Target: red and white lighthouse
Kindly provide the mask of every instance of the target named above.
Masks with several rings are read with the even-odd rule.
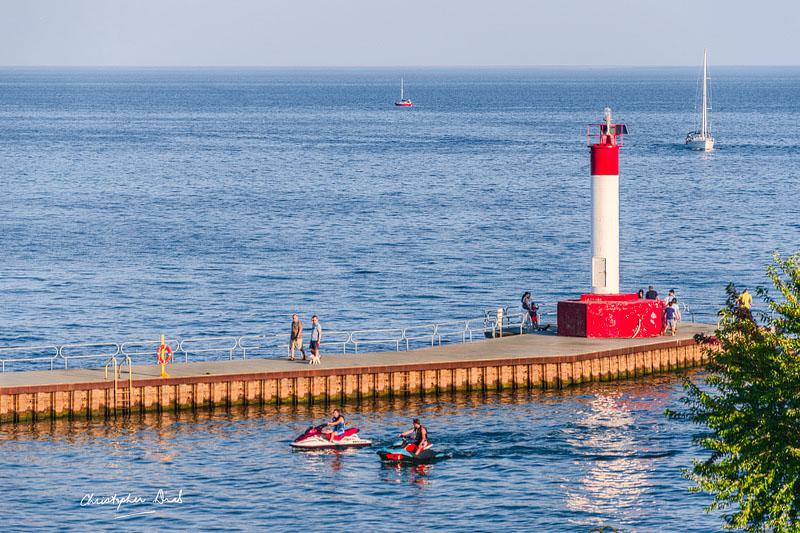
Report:
[[[611,109],[607,107],[604,112],[604,123],[592,125],[587,130],[587,140],[591,153],[592,221],[592,294],[619,294],[619,149],[627,132],[625,124],[612,124]],[[598,128],[593,133],[592,128]]]
[[[620,260],[619,237],[620,233],[619,200],[619,150],[627,131],[626,125],[612,123],[611,108],[605,108],[603,123],[590,125],[587,131],[587,143],[590,149],[591,164],[592,226],[591,293],[582,295],[578,300],[558,301],[558,335],[566,336],[619,338],[624,337],[647,337],[660,335],[662,327],[662,303],[656,300],[640,300],[636,294],[621,294],[619,267]]]

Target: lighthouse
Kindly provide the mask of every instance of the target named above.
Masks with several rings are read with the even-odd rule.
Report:
[[[587,143],[590,149],[591,159],[592,221],[592,256],[591,273],[592,284],[591,293],[596,294],[619,294],[619,149],[627,132],[625,124],[613,124],[611,109],[606,107],[604,111],[604,123],[590,126],[587,130]]]
[[[620,293],[620,247],[619,154],[627,129],[626,125],[613,122],[611,108],[605,108],[602,123],[590,125],[587,130],[587,142],[590,152],[591,196],[591,292],[581,295],[579,299],[559,301],[557,309],[557,329],[560,336],[622,338],[658,336],[662,329],[662,302],[655,300],[640,300],[636,294]]]

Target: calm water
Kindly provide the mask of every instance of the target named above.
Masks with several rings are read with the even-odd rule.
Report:
[[[603,106],[610,105],[631,130],[622,155],[622,286],[632,292],[651,282],[663,291],[673,286],[694,308],[712,314],[722,300],[724,285],[731,280],[751,286],[761,281],[772,249],[790,252],[799,248],[800,146],[800,69],[714,70],[714,128],[719,150],[709,156],[685,151],[681,140],[694,125],[699,68],[656,70],[365,70],[0,70],[0,251],[0,342],[6,344],[147,338],[162,332],[181,336],[284,331],[288,313],[319,314],[325,327],[339,329],[478,316],[497,303],[516,304],[523,289],[532,289],[536,300],[550,302],[585,291],[589,283],[590,196],[584,124],[601,119]],[[401,73],[417,108],[394,109]]]
[[[174,336],[274,332],[285,329],[288,313],[319,314],[325,328],[345,329],[478,316],[485,307],[515,303],[524,288],[546,303],[585,291],[589,282],[589,181],[584,129],[609,104],[630,129],[622,155],[622,285],[631,292],[652,282],[662,291],[675,286],[683,300],[708,317],[721,304],[725,282],[756,286],[772,251],[792,252],[800,248],[800,69],[714,69],[714,129],[719,149],[710,155],[687,152],[681,140],[694,125],[698,69],[652,70],[199,70],[0,70],[0,345],[154,337],[162,331]],[[398,530],[413,527],[415,514],[431,529],[557,530],[604,524],[642,530],[715,530],[719,520],[701,513],[706,497],[689,495],[679,471],[698,455],[689,443],[695,429],[664,420],[663,409],[677,404],[679,385],[674,377],[558,393],[432,399],[350,407],[352,418],[379,440],[421,413],[439,442],[454,450],[455,458],[422,471],[380,467],[372,452],[311,455],[291,453],[286,443],[322,411],[284,409],[107,425],[98,422],[2,428],[2,518],[9,529],[26,525],[119,526],[112,509],[79,507],[82,495],[184,490],[183,503],[131,519],[134,525],[188,530],[264,527],[294,531],[327,522],[326,513],[340,512],[368,529]],[[401,73],[417,108],[394,109]]]
[[[71,529],[143,528],[165,530],[240,530],[305,531],[330,527],[377,531],[437,530],[484,531],[583,531],[600,524],[635,531],[717,531],[720,520],[701,511],[708,497],[688,494],[679,470],[697,456],[689,442],[696,428],[664,419],[663,409],[676,406],[681,382],[675,377],[661,377],[615,385],[593,385],[562,392],[447,396],[346,406],[349,419],[380,443],[409,426],[408,416],[422,415],[435,442],[453,452],[453,458],[425,468],[382,466],[372,449],[315,453],[293,452],[287,443],[313,420],[326,416],[323,408],[264,408],[204,415],[137,419],[120,423],[61,422],[0,428],[4,480],[2,486],[4,530],[58,524]],[[108,495],[147,497],[148,503],[113,506],[80,506],[85,494]],[[172,498],[182,489],[182,503],[155,505],[150,503],[161,488]],[[155,514],[127,516],[155,509]]]

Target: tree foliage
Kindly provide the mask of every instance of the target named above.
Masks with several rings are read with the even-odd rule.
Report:
[[[694,442],[711,454],[706,461],[695,461],[686,474],[696,485],[689,490],[707,492],[715,498],[707,510],[721,510],[727,527],[747,530],[800,531],[800,252],[785,259],[776,254],[767,272],[774,289],[758,288],[757,293],[766,304],[764,310],[752,316],[737,306],[738,293],[734,285],[727,286],[727,305],[720,313],[720,321],[714,339],[705,338],[711,363],[706,377],[701,383],[686,382],[685,412],[672,416],[684,416],[707,429]]]

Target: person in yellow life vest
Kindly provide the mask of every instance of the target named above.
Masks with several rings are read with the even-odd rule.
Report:
[[[749,293],[747,288],[745,288],[738,298],[738,302],[740,307],[744,309],[750,310],[752,305],[752,295]]]
[[[739,296],[737,300],[738,305],[741,313],[744,317],[752,321],[753,319],[751,310],[752,304],[752,296],[746,287]]]

